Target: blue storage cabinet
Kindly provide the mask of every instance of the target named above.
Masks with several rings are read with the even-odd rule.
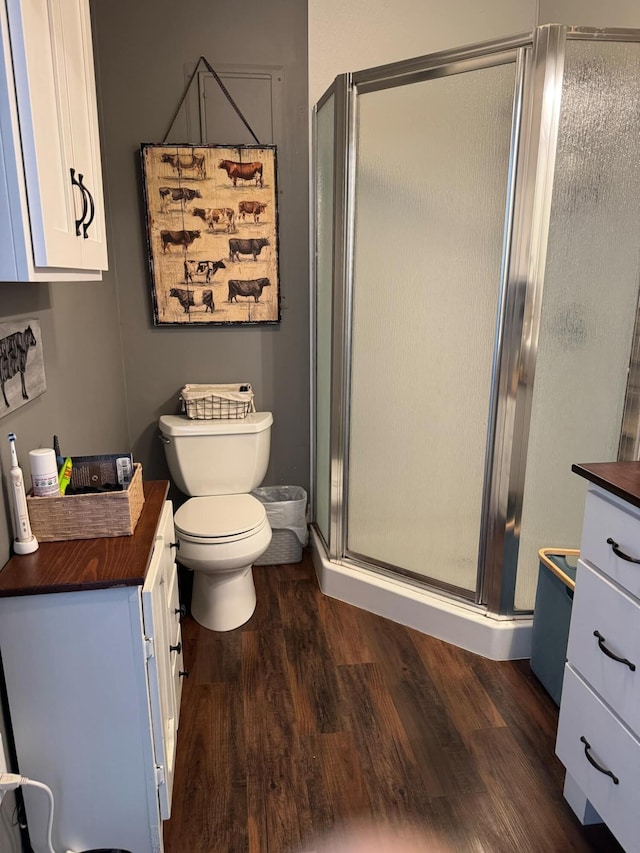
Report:
[[[560,702],[565,663],[578,557],[580,552],[573,549],[557,549],[545,548],[538,551],[540,563],[533,621],[531,658],[530,665],[533,672],[558,706]]]

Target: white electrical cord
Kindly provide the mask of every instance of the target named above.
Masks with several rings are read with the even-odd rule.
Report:
[[[0,791],[13,790],[21,786],[30,786],[38,788],[42,790],[47,794],[49,802],[49,814],[47,828],[47,841],[48,853],[55,853],[52,843],[52,834],[54,811],[54,801],[53,794],[50,788],[44,783],[27,778],[18,774],[0,773]],[[72,851],[67,851],[67,853],[72,853]]]

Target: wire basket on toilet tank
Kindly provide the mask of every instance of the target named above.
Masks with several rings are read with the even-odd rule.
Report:
[[[250,383],[238,383],[236,384],[187,384],[181,389],[180,398],[183,412],[191,419],[243,419],[251,412],[255,412],[254,395]]]

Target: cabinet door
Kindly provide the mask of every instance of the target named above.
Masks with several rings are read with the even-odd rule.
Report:
[[[101,170],[91,35],[88,0],[7,0],[21,139],[35,268],[106,269],[106,250]]]
[[[165,820],[170,817],[175,748],[174,704],[171,698],[171,692],[168,620],[168,590],[163,542],[160,536],[156,541],[151,561],[142,591],[142,604],[145,640],[147,648],[147,664],[154,747],[158,782],[158,791],[161,819]]]
[[[178,575],[175,559],[175,535],[172,502],[166,501],[160,527],[164,543],[168,589],[168,625],[170,644],[172,696],[174,702],[175,720],[175,727],[177,731],[179,722],[182,686],[182,675],[184,671],[181,626],[181,613],[179,597]]]
[[[154,746],[150,722],[148,677],[145,672],[140,587],[116,587],[112,588],[0,598],[0,643],[9,710],[16,747],[19,773],[49,785],[55,798],[52,846],[57,851],[84,851],[108,846],[143,853],[162,852],[162,829],[154,768]],[[35,853],[45,853],[49,807],[47,798],[38,789],[24,788],[24,794],[31,841]]]

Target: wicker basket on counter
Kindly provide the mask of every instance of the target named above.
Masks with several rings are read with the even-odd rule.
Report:
[[[144,496],[141,464],[136,463],[130,484],[126,490],[110,492],[46,497],[27,496],[27,503],[32,531],[39,542],[44,542],[124,536],[133,534],[144,505]]]

